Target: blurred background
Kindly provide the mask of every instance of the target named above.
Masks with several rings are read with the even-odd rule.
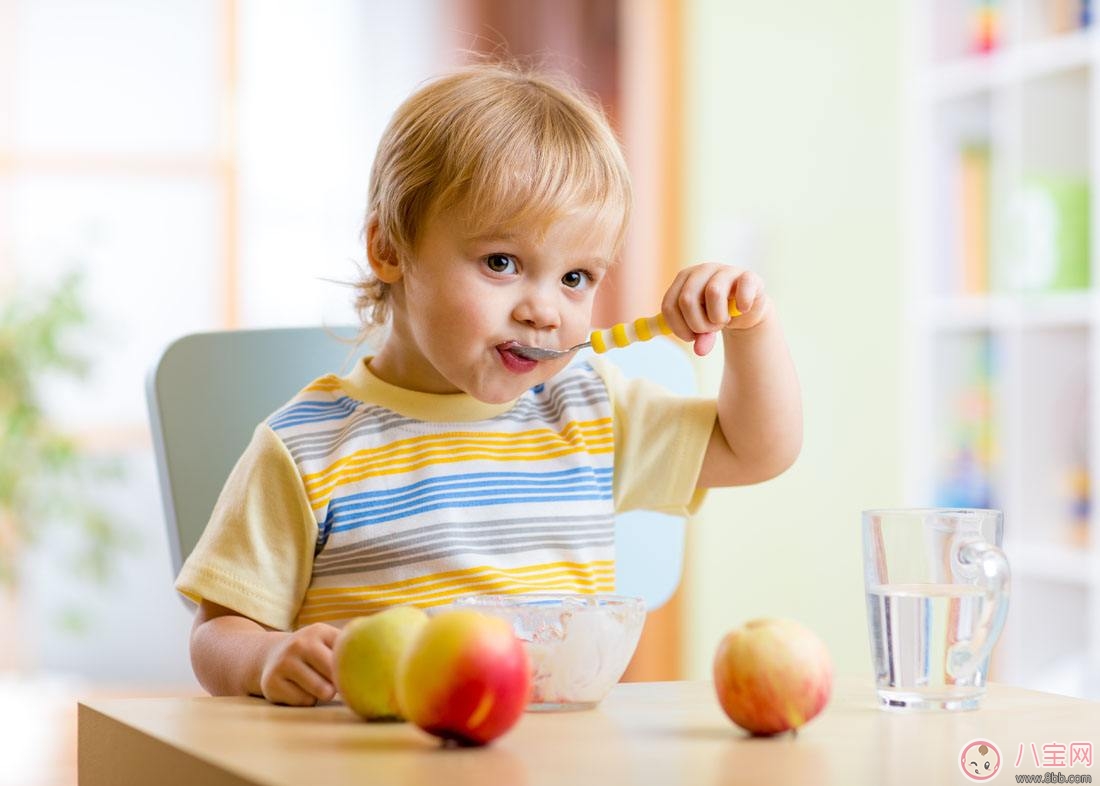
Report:
[[[364,260],[359,234],[372,154],[390,113],[421,81],[481,53],[509,53],[567,71],[600,99],[623,140],[639,199],[624,262],[599,305],[599,324],[651,312],[678,268],[707,259],[752,267],[764,277],[784,324],[803,386],[806,430],[803,454],[790,472],[761,486],[714,491],[689,528],[686,572],[674,601],[652,616],[630,676],[635,679],[706,678],[719,637],[753,616],[798,618],[825,638],[840,673],[870,676],[860,545],[860,510],[901,504],[1002,507],[1014,577],[1012,611],[994,662],[993,680],[1100,699],[1100,554],[1090,490],[1096,487],[1100,367],[1098,257],[1092,239],[1100,214],[1090,189],[1100,178],[1095,126],[1100,100],[1100,46],[1089,0],[829,0],[800,4],[718,0],[279,0],[0,0],[0,520],[0,685],[8,696],[33,695],[39,716],[90,692],[195,692],[187,651],[190,613],[175,594],[144,399],[145,374],[167,342],[190,331],[353,322],[348,283]],[[72,764],[72,738],[39,729],[23,715],[1,719],[0,740]],[[698,363],[702,388],[716,392],[721,363],[716,356]],[[17,766],[0,781],[26,783]]]

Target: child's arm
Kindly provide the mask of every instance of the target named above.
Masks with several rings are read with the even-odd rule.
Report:
[[[690,267],[679,274],[664,296],[661,310],[674,333],[683,340],[694,341],[697,355],[709,353],[720,330],[723,338],[725,362],[717,403],[718,418],[699,473],[698,487],[712,487],[750,484],[776,477],[793,463],[801,449],[802,433],[801,397],[796,373],[771,301],[763,292],[763,282],[756,274],[725,265],[710,263]],[[742,315],[731,319],[729,315],[729,302],[734,302]]]
[[[334,685],[333,648],[339,629],[325,623],[316,623],[290,633],[274,630],[222,606],[203,600],[196,614],[190,638],[190,649],[193,669],[201,685],[212,695],[259,695],[274,703],[308,707],[332,699],[336,692]]]

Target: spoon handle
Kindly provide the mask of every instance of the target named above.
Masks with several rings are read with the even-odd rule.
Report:
[[[610,349],[625,347],[633,343],[647,341],[658,335],[671,335],[672,331],[662,314],[659,313],[653,316],[637,319],[632,322],[620,323],[609,328],[593,331],[590,335],[590,343],[595,353],[602,354]],[[729,312],[731,317],[741,316],[732,299],[729,304]]]

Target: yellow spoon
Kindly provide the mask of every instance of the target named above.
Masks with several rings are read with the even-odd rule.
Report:
[[[592,331],[588,341],[564,350],[558,350],[539,347],[532,347],[518,344],[509,348],[511,352],[531,360],[546,360],[558,358],[584,348],[591,347],[597,354],[601,354],[613,348],[621,348],[640,341],[647,341],[658,335],[671,335],[672,331],[661,313],[647,318],[640,318],[628,323],[620,323],[606,329]],[[729,313],[732,318],[742,315],[731,299],[729,306]]]

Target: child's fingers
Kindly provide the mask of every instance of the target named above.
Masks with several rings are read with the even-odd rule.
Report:
[[[300,705],[330,700],[335,694],[332,643],[338,631],[335,627],[317,624],[299,630],[288,636],[270,657],[270,663],[265,668],[263,694],[273,701],[283,701]],[[305,698],[297,693],[294,686],[307,694]],[[280,698],[272,698],[273,694]]]
[[[264,697],[272,703],[293,706],[314,706],[317,702],[317,697],[305,690],[288,677],[282,676],[276,676],[264,689]]]
[[[762,301],[761,296],[763,292],[763,282],[757,274],[747,271],[736,280],[733,300],[738,310],[743,314],[747,314]]]
[[[679,310],[688,328],[695,334],[711,332],[717,329],[709,317],[707,312],[706,293],[708,285],[715,273],[710,266],[703,265],[690,270],[683,283],[676,298],[676,306]]]
[[[702,357],[709,353],[716,343],[718,334],[715,332],[698,334],[694,343],[693,350],[696,355]]]
[[[742,314],[742,321],[738,325],[747,325],[754,320],[743,318],[760,307],[763,301],[763,282],[756,274],[739,268],[713,263],[704,263],[680,271],[667,291],[662,303],[662,312],[674,334],[683,340],[694,342],[696,354],[704,355],[713,347],[716,337],[700,340],[702,336],[716,333],[731,324],[730,310],[731,304]]]
[[[322,686],[322,690],[328,690],[335,681],[335,668],[333,650],[321,642],[313,642],[312,645],[302,651],[301,656],[304,666],[321,679],[325,681],[326,685]],[[311,685],[302,685],[308,689],[312,689]],[[321,692],[314,695],[320,696]]]
[[[690,269],[679,272],[662,299],[662,313],[674,335],[684,341],[693,341],[696,333],[689,327],[679,306],[678,300],[686,279],[690,274]]]
[[[733,291],[739,279],[740,271],[735,268],[725,268],[721,269],[709,278],[705,286],[704,297],[706,316],[712,325],[719,327],[725,326],[731,318],[729,306]]]
[[[294,661],[287,664],[284,676],[316,700],[329,701],[335,696],[336,690],[331,681],[323,676],[309,663],[302,661]]]
[[[663,307],[662,312],[669,327],[674,335],[681,340],[686,341],[692,341],[695,337],[695,332],[688,327],[679,309],[675,307],[669,308]]]

